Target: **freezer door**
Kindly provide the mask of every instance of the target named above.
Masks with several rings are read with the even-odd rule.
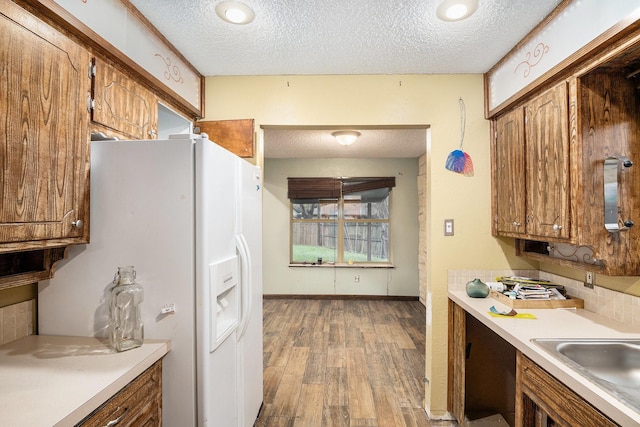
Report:
[[[236,227],[236,213],[238,202],[236,195],[236,163],[239,158],[207,139],[196,139],[195,169],[196,175],[195,185],[196,201],[195,209],[196,259],[196,300],[198,419],[198,426],[238,426],[238,393],[237,362],[238,358],[235,334],[224,334],[219,340],[216,331],[218,303],[232,305],[236,304],[239,298],[239,280],[233,288],[233,299],[228,291],[222,291],[223,301],[218,299],[217,284],[213,287],[210,278],[211,266],[228,264],[222,270],[227,270],[231,263],[235,262],[237,275],[237,262],[234,238]],[[223,283],[228,273],[224,273],[221,278]],[[239,314],[238,306],[235,314]]]
[[[242,283],[241,290],[241,318],[237,333],[238,347],[238,377],[242,402],[239,408],[239,425],[249,427],[253,425],[263,401],[263,350],[262,297],[262,175],[261,169],[241,159],[238,166],[238,188],[240,204],[239,223],[237,239],[240,249]]]

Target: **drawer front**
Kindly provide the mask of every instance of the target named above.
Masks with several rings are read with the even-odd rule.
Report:
[[[517,372],[522,391],[538,408],[542,410],[559,425],[589,427],[613,427],[617,425],[583,399],[525,356],[518,352],[517,361],[518,365]]]
[[[160,360],[144,372],[78,425],[83,427],[124,426],[161,426],[162,378],[161,361]]]

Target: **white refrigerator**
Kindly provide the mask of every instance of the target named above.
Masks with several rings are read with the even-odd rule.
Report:
[[[129,141],[92,141],[91,145],[90,244],[71,247],[66,258],[57,265],[54,277],[39,284],[38,297],[39,334],[108,337],[108,294],[118,266],[133,265],[137,273],[137,282],[145,289],[142,307],[145,338],[171,339],[171,350],[163,359],[163,424],[167,426],[253,426],[263,400],[262,345],[262,177],[260,169],[208,140],[205,135],[173,135],[167,140]]]

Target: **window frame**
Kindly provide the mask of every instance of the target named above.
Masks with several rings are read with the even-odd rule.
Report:
[[[340,266],[377,267],[392,267],[392,256],[393,252],[391,244],[392,190],[395,185],[395,177],[388,178],[290,178],[289,195],[290,204],[289,215],[290,230],[289,247],[289,262],[290,266],[309,265],[318,265],[318,262],[294,261],[294,231],[296,224],[312,223],[319,224],[329,224],[337,229],[336,238],[335,259],[329,262],[323,261],[322,265]],[[365,222],[370,228],[372,224],[387,224],[386,247],[388,253],[385,261],[378,261],[370,260],[371,250],[366,254],[370,259],[365,261],[345,259],[345,225]],[[387,218],[371,218],[370,214],[365,218],[345,218],[345,196],[349,203],[349,194],[360,193],[369,190],[387,188],[388,210]],[[313,200],[319,204],[318,210],[322,202],[337,201],[337,214],[335,218],[323,218],[319,214],[317,218],[296,218],[294,214],[294,206],[299,205],[302,200]],[[330,181],[341,181],[340,189],[336,195],[336,191],[327,192],[326,188],[331,187]],[[322,188],[318,192],[298,187],[305,184],[305,180],[317,188]],[[329,196],[310,199],[292,197],[300,194],[307,195],[316,195]],[[342,189],[345,182],[355,183],[344,195]],[[371,246],[371,233],[368,233],[367,241]],[[371,213],[371,202],[367,202]],[[295,180],[293,186],[290,180]]]

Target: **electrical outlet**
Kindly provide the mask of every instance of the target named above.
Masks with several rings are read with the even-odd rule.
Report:
[[[594,288],[595,278],[595,273],[591,272],[587,272],[586,271],[585,276],[584,286],[588,288],[592,289]]]
[[[452,219],[445,219],[444,222],[444,236],[453,236],[454,234],[454,220]]]
[[[354,277],[354,281],[355,283],[359,283],[360,279],[360,276],[359,275],[355,275]]]

